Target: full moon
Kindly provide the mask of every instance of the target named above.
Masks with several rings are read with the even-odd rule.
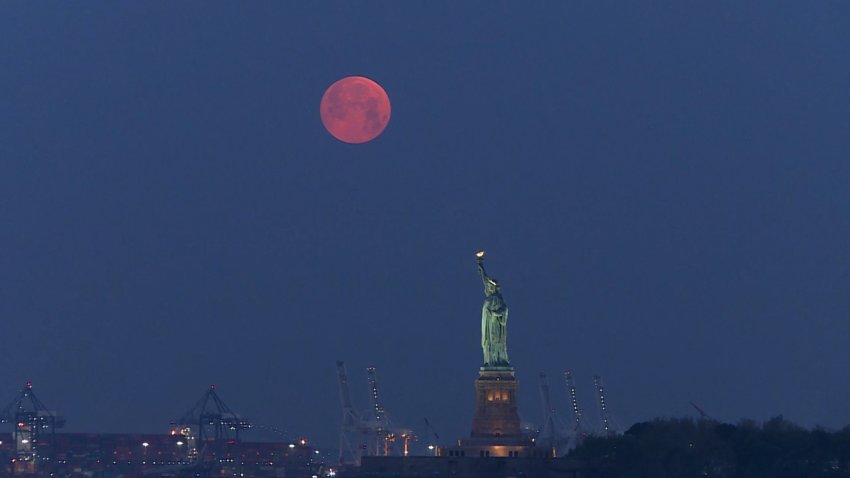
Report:
[[[362,143],[370,141],[382,133],[390,118],[391,111],[390,102],[387,94],[382,87],[373,80],[360,76],[351,76],[339,80],[334,83],[325,91],[320,104],[320,115],[323,124],[330,134],[339,140],[348,143]]]

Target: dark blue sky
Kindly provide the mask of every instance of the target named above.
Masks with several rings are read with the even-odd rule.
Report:
[[[585,410],[595,418],[590,382],[594,372],[605,376],[611,410],[623,426],[658,416],[692,416],[691,400],[720,420],[762,419],[778,414],[807,426],[850,424],[850,71],[850,4],[844,1],[570,2],[3,2],[0,6],[0,318],[0,399],[32,379],[42,400],[68,417],[68,431],[158,431],[187,410],[212,382],[231,407],[258,422],[334,444],[339,412],[334,360],[347,361],[355,399],[366,408],[365,366],[376,365],[389,415],[398,423],[420,429],[425,416],[448,441],[468,433],[473,410],[473,383],[480,361],[480,309],[483,296],[472,256],[477,247],[488,249],[488,269],[501,283],[510,310],[509,353],[520,377],[522,419],[540,422],[536,373],[549,372],[557,408],[568,409],[559,373],[574,368]],[[372,143],[351,146],[334,140],[322,127],[317,106],[326,86],[346,75],[365,75],[384,85],[394,109],[387,131]]]

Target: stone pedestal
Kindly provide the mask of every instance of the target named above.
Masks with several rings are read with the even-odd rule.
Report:
[[[478,379],[475,380],[476,394],[476,411],[473,420],[471,436],[472,440],[483,438],[521,439],[522,435],[519,416],[517,410],[517,394],[518,382],[515,377],[515,370],[511,367],[481,367]]]

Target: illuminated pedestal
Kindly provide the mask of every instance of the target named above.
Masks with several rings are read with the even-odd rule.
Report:
[[[475,382],[476,394],[476,410],[472,425],[471,439],[485,438],[521,438],[520,420],[518,415],[516,398],[518,385],[513,368],[482,368]]]
[[[537,449],[531,439],[523,436],[517,409],[517,394],[518,384],[513,367],[482,367],[475,382],[476,394],[476,408],[470,437],[458,441],[457,445],[440,447],[437,455],[452,457],[481,457],[485,458],[508,457],[552,457],[551,449]]]

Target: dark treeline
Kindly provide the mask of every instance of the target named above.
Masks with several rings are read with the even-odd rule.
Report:
[[[589,437],[568,455],[583,461],[589,466],[588,478],[679,478],[702,477],[741,478],[789,478],[850,477],[850,425],[836,432],[822,429],[807,430],[778,416],[762,424],[747,420],[734,425],[708,420],[676,419],[659,419],[649,422],[637,423],[622,435],[607,437]]]

